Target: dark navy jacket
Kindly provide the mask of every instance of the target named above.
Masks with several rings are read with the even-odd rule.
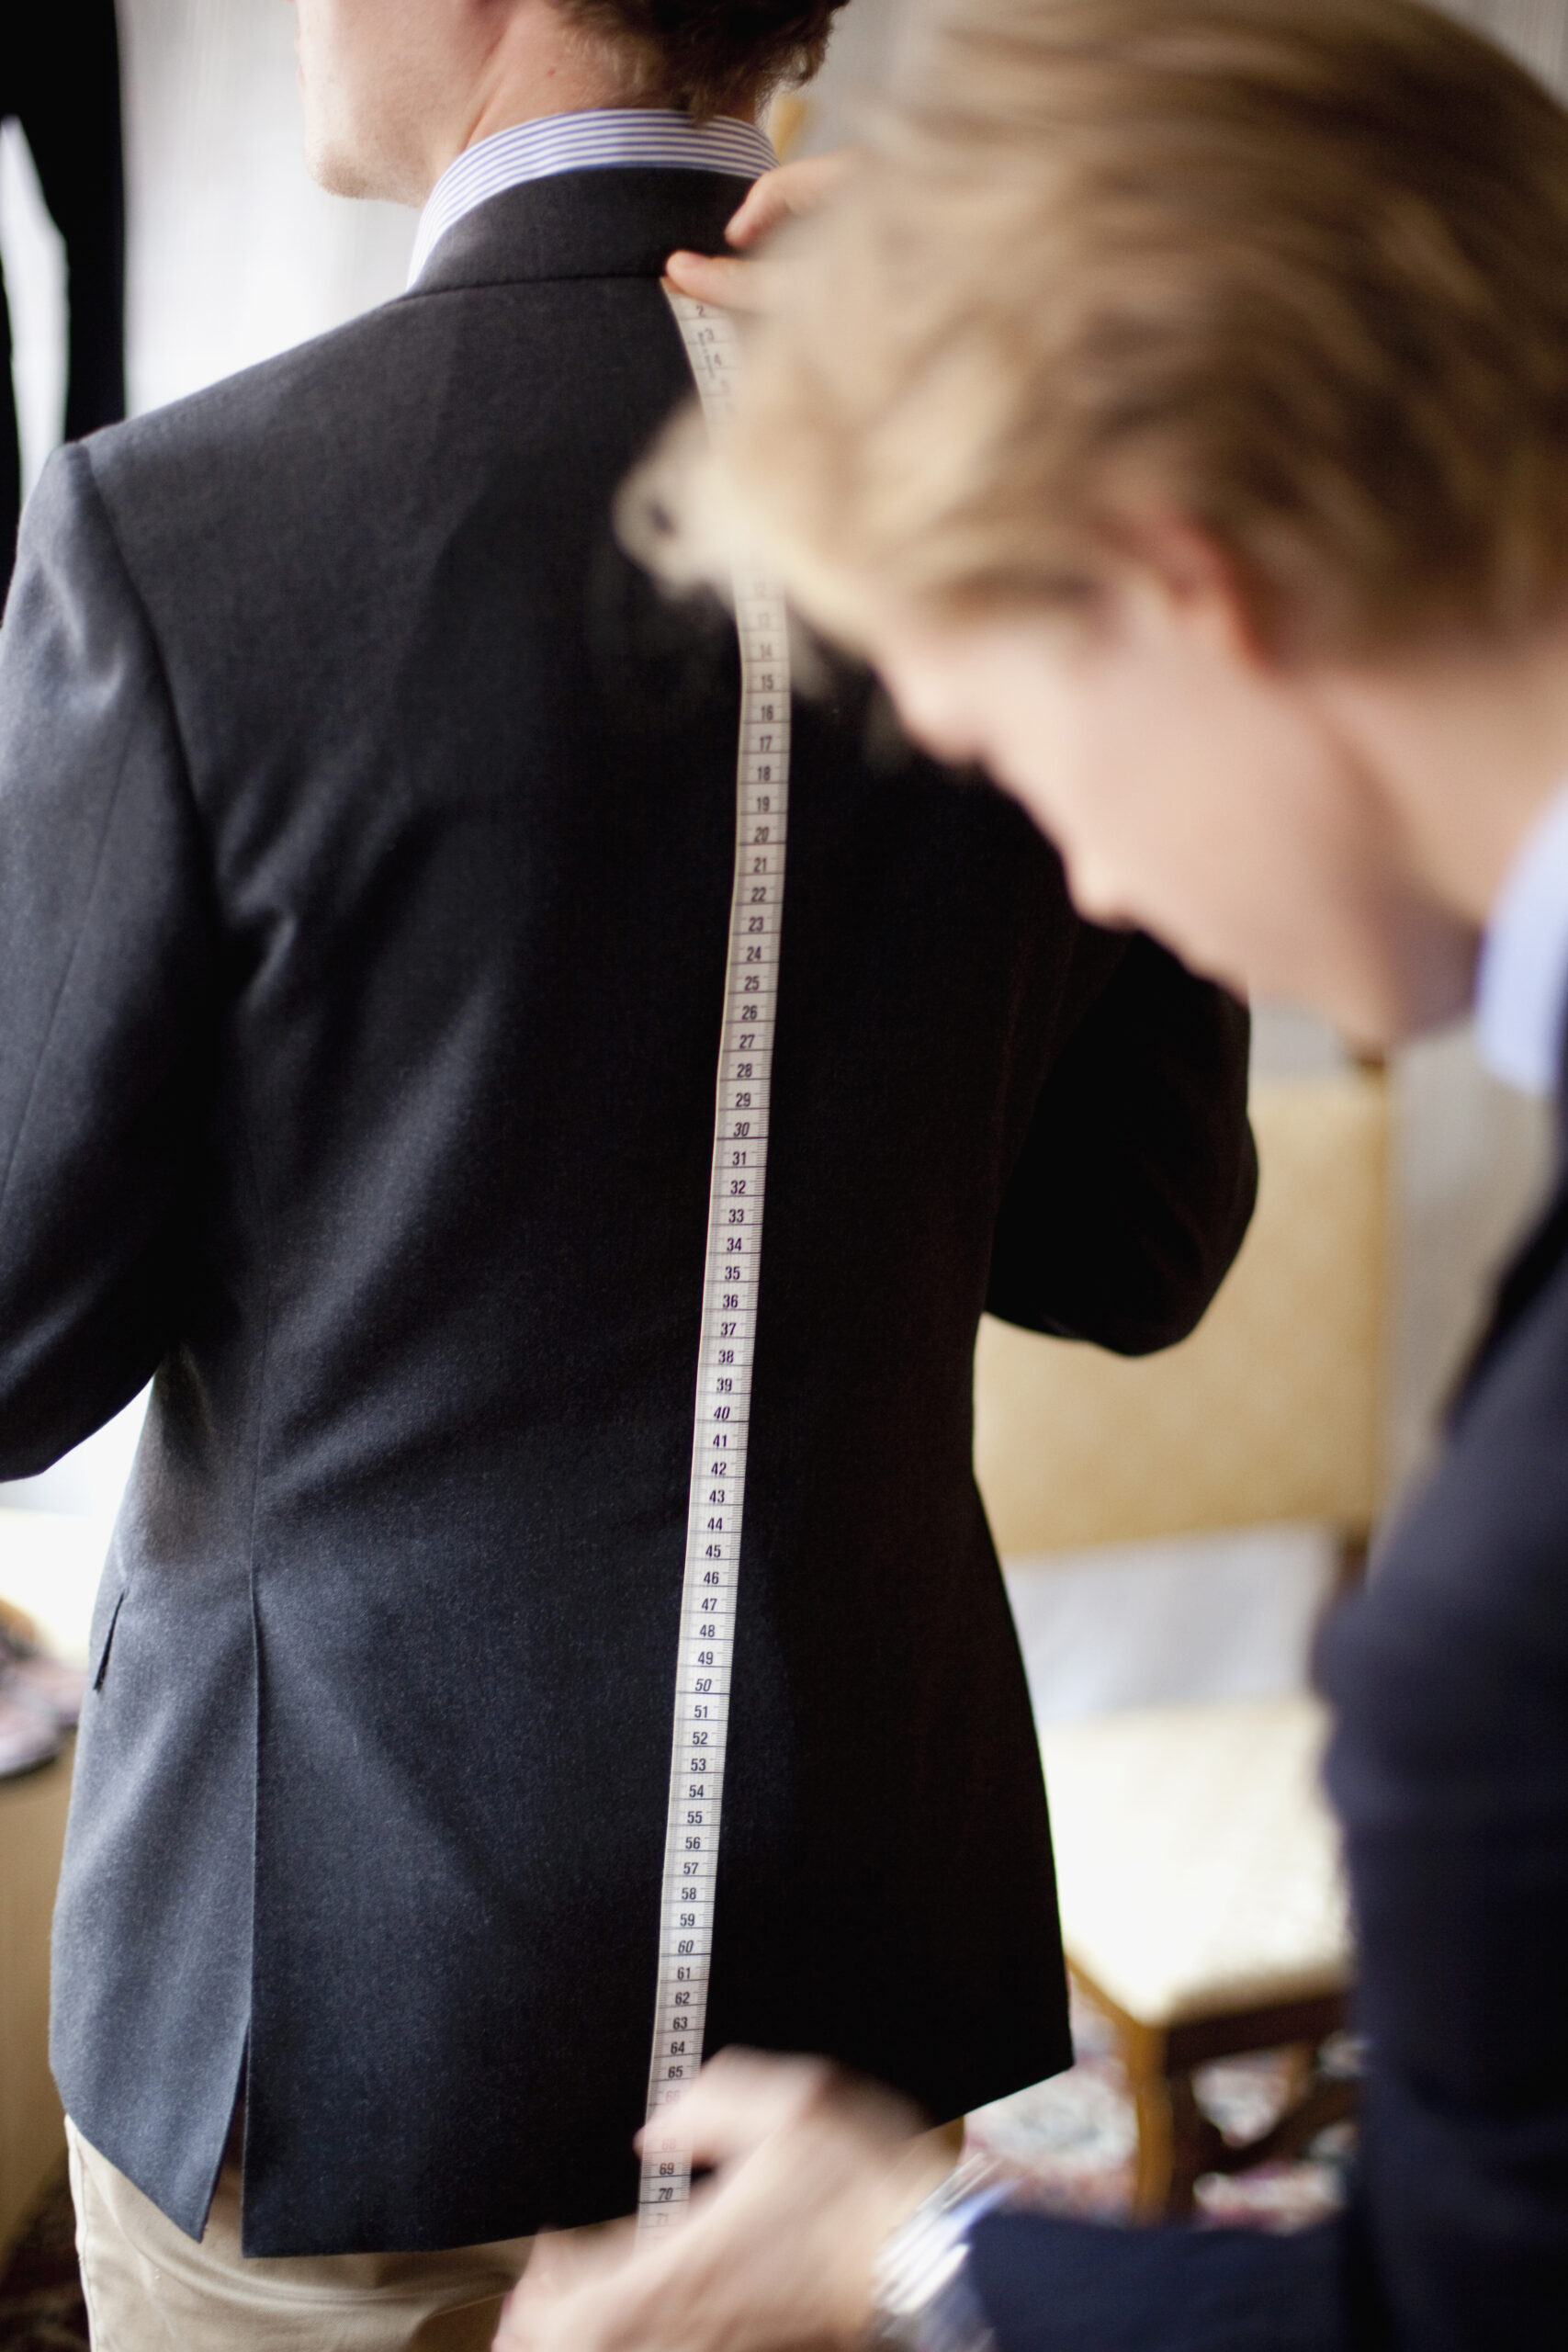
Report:
[[[716,247],[740,184],[688,171],[596,170],[498,196],[449,232],[417,289],[336,334],[57,457],[28,515],[0,669],[0,1476],[38,1471],[155,1376],[155,1396],[106,1577],[56,1931],[54,2065],[81,2131],[189,2232],[201,2226],[247,2048],[244,2241],[254,2254],[451,2245],[626,2211],[646,2081],[734,809],[739,662],[724,614],[671,605],[615,547],[615,490],[691,379],[658,274],[675,245]],[[1068,2054],[1047,1824],[1021,1662],[970,1466],[971,1350],[981,1306],[1134,1351],[1176,1339],[1200,1314],[1237,1247],[1253,1197],[1242,1012],[1155,948],[1078,922],[1054,857],[999,796],[874,753],[864,685],[842,678],[798,705],[760,1329],[710,2039],[827,2050],[901,2084],[944,2116],[1052,2072]]]
[[[1134,2234],[1002,2216],[979,2226],[976,2274],[1004,2352],[1337,2352],[1354,2345],[1417,2352],[1560,2352],[1568,2340],[1568,1179],[1504,1283],[1495,1319],[1458,1402],[1443,1462],[1389,1543],[1370,1587],[1336,1616],[1321,1650],[1320,1679],[1337,1713],[1326,1776],[1345,1829],[1359,1941],[1360,2020],[1369,2040],[1359,2182],[1348,2220],[1292,2240],[1173,2230]]]

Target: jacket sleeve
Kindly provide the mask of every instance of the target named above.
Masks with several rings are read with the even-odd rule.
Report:
[[[1171,1345],[1195,1328],[1235,1256],[1252,1214],[1258,1165],[1247,1116],[1248,1015],[1231,996],[1192,975],[1148,938],[1134,936],[1072,1035],[1045,1083],[1005,1194],[996,1231],[987,1306],[993,1315],[1023,1327],[1135,1355]]]
[[[1030,2214],[999,2212],[982,2219],[970,2236],[970,2278],[998,2352],[1347,2352],[1355,2336],[1349,2316],[1354,2301],[1350,2233],[1343,2223],[1327,2223],[1292,2235],[1179,2226],[1131,2230]]]
[[[1316,1675],[1336,1713],[1325,1778],[1344,1830],[1359,1947],[1358,2021],[1369,2052],[1361,2096],[1364,2206],[1392,2341],[1447,2352],[1556,2352],[1568,2336],[1568,1649],[1562,1591],[1568,1544],[1568,1283],[1515,1310],[1455,1422],[1448,1455],[1389,1534],[1371,1580],[1331,1617],[1320,1639]]]
[[[29,506],[0,644],[0,1477],[35,1474],[104,1422],[147,1382],[178,1326],[181,1205],[188,1192],[220,972],[217,922],[173,711],[155,645],[94,486],[89,455],[73,447],[52,459]]]

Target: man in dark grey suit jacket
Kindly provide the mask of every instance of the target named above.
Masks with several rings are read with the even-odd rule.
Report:
[[[244,2252],[278,2256],[459,2246],[623,2211],[646,2077],[733,819],[738,657],[722,613],[669,607],[614,542],[614,491],[690,379],[658,277],[672,246],[716,247],[751,164],[737,119],[697,130],[682,107],[745,99],[826,27],[828,7],[664,12],[728,43],[728,75],[592,50],[546,0],[383,12],[339,0],[305,11],[305,78],[323,177],[410,194],[473,134],[412,294],[333,335],[57,458],[30,510],[0,651],[0,1474],[36,1472],[154,1380],[153,1402],[103,1585],[57,1935],[54,2064],[83,2147],[198,2237],[243,2098]],[[1003,799],[913,760],[877,755],[864,686],[843,675],[799,707],[750,1498],[709,2041],[829,2049],[948,2117],[1068,2062],[1047,1826],[1022,1675],[969,1462],[970,1351],[981,1308],[1133,1352],[1179,1339],[1222,1279],[1251,1209],[1243,1012],[1147,942],[1079,922],[1053,855]],[[409,26],[515,28],[516,57],[456,45],[444,96]],[[577,168],[554,166],[541,107],[567,105]],[[674,110],[592,112],[627,90]]]

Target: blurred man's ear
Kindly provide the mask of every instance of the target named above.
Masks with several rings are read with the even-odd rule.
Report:
[[[1241,666],[1274,669],[1279,661],[1260,625],[1253,594],[1249,594],[1235,557],[1199,525],[1172,507],[1154,507],[1125,526],[1120,534],[1123,552],[1145,583],[1166,600],[1189,634]]]

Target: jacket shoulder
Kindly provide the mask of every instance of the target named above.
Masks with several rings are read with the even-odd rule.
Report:
[[[415,359],[411,345],[419,339],[419,307],[400,296],[331,331],[155,409],[99,431],[84,441],[99,490],[111,507],[154,493],[166,481],[185,495],[204,469],[250,475],[258,462],[273,465],[287,453],[317,445],[346,415],[362,414],[374,401],[385,404],[398,379]]]

